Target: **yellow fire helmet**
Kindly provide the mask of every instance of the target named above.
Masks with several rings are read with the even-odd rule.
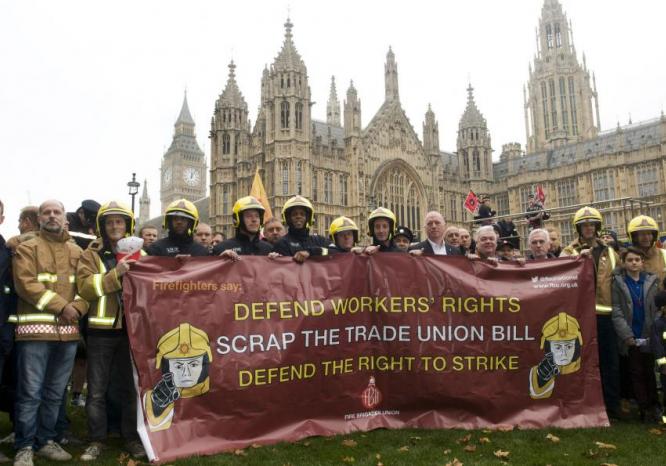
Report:
[[[168,217],[173,216],[178,216],[187,218],[193,220],[192,233],[195,231],[199,222],[199,215],[198,210],[193,203],[185,199],[179,199],[169,204],[166,209],[164,214],[163,227],[166,231],[168,228]]]
[[[342,216],[335,219],[331,224],[329,228],[329,234],[331,239],[335,244],[335,234],[346,231],[353,231],[354,243],[358,243],[359,231],[357,226],[354,221],[347,217]]]
[[[240,228],[241,222],[242,212],[253,209],[259,211],[260,221],[260,226],[263,226],[265,209],[258,199],[253,196],[247,196],[237,200],[233,207],[232,211],[233,215],[233,226],[236,228]]]
[[[578,349],[577,350],[578,356],[574,357],[571,363],[566,366],[560,368],[560,372],[564,374],[574,372],[580,367],[580,348],[583,344],[582,335],[578,321],[573,317],[564,312],[560,312],[545,323],[542,328],[542,335],[540,347],[543,351],[547,342],[558,342],[572,340],[576,340]]]
[[[644,215],[639,215],[630,221],[627,228],[627,232],[633,241],[633,234],[640,231],[647,231],[652,232],[655,240],[657,238],[659,231],[658,225],[654,219],[648,216]]]
[[[576,212],[573,218],[573,223],[575,227],[584,223],[589,223],[594,222],[598,223],[600,228],[603,222],[603,218],[600,212],[596,209],[592,207],[586,206]]]
[[[126,218],[126,232],[125,236],[128,237],[133,234],[135,226],[135,221],[133,211],[126,205],[117,201],[111,201],[104,204],[99,208],[96,219],[96,227],[99,236],[105,236],[104,224],[103,217],[110,215],[120,215]]]
[[[389,222],[389,239],[392,239],[395,233],[396,222],[397,223],[395,214],[390,210],[386,208],[382,207],[378,207],[369,214],[368,221],[368,236],[373,237],[373,224],[376,219],[381,218],[386,218]]]
[[[314,209],[310,201],[306,198],[300,195],[296,195],[289,199],[284,205],[282,209],[282,220],[285,225],[289,225],[289,213],[291,209],[297,207],[303,207],[306,211],[306,227],[307,229],[311,228],[314,222]]]

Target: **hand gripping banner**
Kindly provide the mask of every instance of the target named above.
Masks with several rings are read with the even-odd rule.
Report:
[[[295,263],[289,258],[243,257],[238,263],[215,258],[184,259],[146,258],[137,263],[124,280],[124,301],[140,400],[139,432],[151,460],[162,461],[281,441],[294,441],[311,435],[331,435],[378,428],[480,428],[510,424],[523,428],[608,426],[599,382],[592,260],[584,258],[497,265],[458,257],[414,257],[404,254],[381,254],[372,257],[343,254]]]

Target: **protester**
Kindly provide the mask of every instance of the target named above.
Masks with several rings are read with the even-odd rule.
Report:
[[[235,261],[239,259],[241,255],[267,255],[272,251],[272,247],[268,242],[260,240],[260,231],[263,224],[263,218],[265,210],[261,203],[253,196],[248,196],[237,200],[232,209],[233,216],[232,217],[235,230],[235,237],[224,241],[213,248],[213,255],[225,257]]]
[[[112,201],[100,207],[96,222],[101,237],[91,243],[82,255],[77,268],[77,284],[80,295],[90,303],[88,323],[87,350],[88,361],[87,368],[88,391],[86,405],[89,445],[81,456],[81,461],[95,461],[101,454],[107,434],[107,415],[106,396],[110,381],[113,377],[118,383],[121,406],[121,432],[126,444],[126,449],[135,458],[146,456],[136,430],[136,393],[134,387],[130,349],[122,303],[122,277],[136,261],[128,256],[117,258],[117,242],[125,237],[129,237],[134,230],[134,215],[130,208],[117,201]]]
[[[314,209],[309,200],[304,197],[298,195],[289,199],[284,205],[282,211],[283,224],[287,225],[288,232],[274,245],[274,252],[283,256],[292,256],[295,262],[302,263],[312,256],[323,256],[328,255],[328,241],[324,238],[316,234],[310,235],[309,232],[314,222]]]
[[[550,250],[551,243],[548,231],[544,229],[534,229],[529,233],[528,240],[529,251],[526,254],[526,260],[538,260],[554,258],[556,257]]]
[[[486,195],[480,199],[480,204],[477,215],[473,218],[482,226],[492,224],[492,218],[496,215],[496,211],[492,210],[490,206],[490,200]]]
[[[469,252],[474,253],[475,245],[472,237],[470,233],[467,229],[461,228],[459,229],[460,243],[460,247],[462,254],[466,254]]]
[[[414,240],[413,234],[410,229],[405,226],[398,226],[394,238],[394,243],[396,247],[400,249],[404,252],[408,252],[409,248],[411,244]]]
[[[193,235],[199,221],[199,214],[195,205],[189,201],[181,199],[175,201],[168,205],[165,211],[163,223],[163,229],[168,231],[168,236],[156,241],[145,250],[149,255],[156,256],[208,256],[209,252],[207,248],[198,243],[193,241]]]
[[[67,221],[67,230],[69,234],[74,240],[78,246],[84,249],[96,238],[95,221],[100,204],[91,198],[83,201],[81,205],[76,212],[67,213],[66,219]]]
[[[79,259],[82,252],[64,230],[65,214],[62,203],[55,200],[48,200],[39,207],[40,232],[36,238],[23,243],[18,247],[13,261],[14,281],[18,298],[16,336],[17,368],[16,432],[15,447],[17,451],[14,464],[18,466],[33,465],[33,448],[37,449],[37,455],[56,461],[69,461],[72,457],[54,441],[56,423],[68,380],[71,374],[79,336],[78,320],[87,312],[88,304],[76,294],[76,284],[69,277],[74,277]]]
[[[642,250],[645,255],[644,271],[652,273],[658,276],[659,283],[662,283],[666,277],[666,249],[657,248],[657,240],[659,232],[658,226],[654,219],[645,215],[639,215],[630,221],[627,228],[627,232],[633,245]]]
[[[549,219],[550,215],[545,211],[543,205],[540,200],[535,197],[534,194],[528,194],[528,200],[529,204],[527,209],[525,217],[528,222],[530,230],[538,228],[543,228],[544,224],[544,221]]]
[[[264,225],[263,232],[264,240],[273,246],[285,235],[285,228],[277,217],[273,217],[266,221]]]
[[[371,255],[381,252],[405,252],[399,248],[393,243],[397,221],[394,213],[389,209],[382,207],[378,207],[369,214],[368,221],[368,234],[372,239],[372,245],[368,246],[363,250],[364,254]]]
[[[515,260],[515,253],[513,243],[508,239],[504,238],[500,238],[497,243],[496,255],[500,262],[511,262]]]
[[[0,380],[4,373],[5,363],[9,357],[13,347],[13,334],[14,326],[8,320],[9,316],[14,310],[15,304],[11,298],[13,285],[12,281],[11,264],[11,250],[7,246],[5,240],[0,233]],[[0,199],[0,226],[4,221],[4,204]],[[7,456],[0,452],[0,463],[10,461]]]
[[[459,228],[454,226],[446,227],[445,234],[445,243],[450,246],[456,248],[460,248],[460,233]]]
[[[609,417],[615,419],[619,418],[619,367],[617,339],[611,316],[611,291],[612,273],[618,260],[617,254],[599,240],[598,235],[602,228],[603,217],[598,210],[586,205],[575,213],[573,220],[578,236],[570,245],[563,249],[560,257],[583,255],[591,256],[594,261],[595,271],[597,330],[600,374],[605,405]]]
[[[197,242],[210,250],[212,247],[212,230],[211,226],[206,223],[200,222],[196,228],[194,239]]]
[[[212,246],[214,247],[226,239],[225,235],[221,232],[217,231],[213,233],[213,236],[211,242]]]
[[[549,252],[556,257],[560,256],[562,250],[561,241],[560,242],[561,235],[560,231],[557,227],[553,226],[548,226],[546,229],[549,235],[550,239],[550,248]]]
[[[19,216],[18,223],[19,235],[10,238],[6,243],[8,248],[14,251],[19,244],[35,237],[38,230],[39,232],[38,211],[38,207],[30,206],[22,208]]]
[[[494,225],[499,236],[500,240],[506,240],[510,242],[514,250],[520,250],[520,236],[516,229],[514,222],[511,218],[503,218]]]
[[[659,285],[658,276],[643,271],[645,255],[642,250],[632,246],[622,252],[620,256],[622,267],[615,272],[612,287],[612,319],[618,338],[620,352],[624,355],[628,355],[630,376],[634,395],[638,403],[641,421],[660,422],[662,415],[658,398],[654,368],[655,359],[650,346],[649,340],[652,333],[652,324],[658,315],[655,300]]]
[[[410,253],[414,255],[426,254],[431,255],[461,255],[462,253],[459,247],[449,245],[444,241],[446,224],[443,217],[439,212],[431,211],[426,214],[425,219],[425,227],[427,239],[410,247]]]
[[[617,233],[611,229],[603,229],[600,233],[600,239],[608,246],[614,249],[617,254],[620,250]]]
[[[358,241],[359,235],[359,229],[354,221],[346,217],[342,216],[333,220],[329,228],[329,233],[332,243],[329,247],[329,252],[334,253],[361,252],[363,248],[356,248],[355,246]]]
[[[150,224],[146,224],[140,228],[139,233],[139,237],[144,240],[143,246],[144,250],[156,241],[158,237],[158,231],[156,227]]]
[[[497,252],[497,245],[498,239],[496,229],[489,225],[481,226],[475,233],[476,250],[475,254],[468,254],[468,258],[479,258],[497,262],[498,261]]]

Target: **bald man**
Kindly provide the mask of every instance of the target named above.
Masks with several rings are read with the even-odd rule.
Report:
[[[436,211],[431,211],[426,214],[424,227],[427,235],[427,239],[410,247],[409,252],[413,255],[419,255],[423,254],[430,255],[462,255],[462,251],[459,247],[450,245],[445,242],[446,223],[442,215]]]

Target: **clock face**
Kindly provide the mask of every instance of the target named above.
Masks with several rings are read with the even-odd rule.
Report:
[[[172,177],[171,167],[168,167],[164,169],[163,174],[163,180],[165,185],[169,185],[171,181]]]
[[[190,186],[195,186],[199,183],[200,179],[200,175],[198,170],[190,167],[191,168],[186,168],[183,173],[185,183]]]

